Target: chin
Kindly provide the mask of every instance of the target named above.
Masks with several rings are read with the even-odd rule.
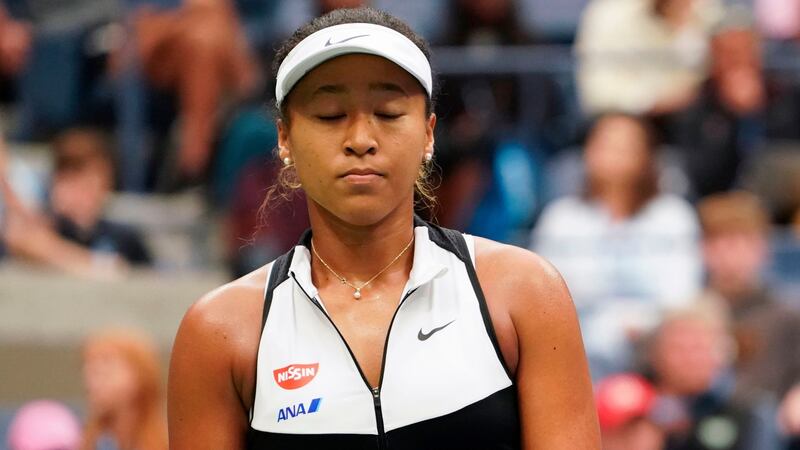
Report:
[[[338,202],[334,207],[326,208],[320,205],[325,214],[331,215],[343,222],[355,226],[362,227],[366,227],[378,224],[397,211],[399,205],[382,198],[364,197],[353,198],[343,202]],[[409,209],[413,212],[413,207]]]
[[[364,227],[374,225],[379,223],[389,215],[391,211],[385,206],[378,208],[368,206],[356,208],[349,208],[346,210],[341,210],[337,216],[341,220],[351,225]]]

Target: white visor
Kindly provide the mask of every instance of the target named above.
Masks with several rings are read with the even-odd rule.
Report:
[[[397,31],[380,25],[364,23],[349,23],[328,27],[316,32],[305,38],[290,51],[283,61],[278,71],[275,94],[278,109],[286,96],[300,79],[315,67],[328,60],[346,54],[359,53],[376,55],[388,59],[404,69],[418,80],[430,97],[432,93],[432,79],[430,63],[421,50],[409,39]]]

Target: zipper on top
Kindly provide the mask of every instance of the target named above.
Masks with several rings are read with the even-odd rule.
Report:
[[[399,311],[406,299],[416,291],[416,288],[406,293],[401,299],[394,313],[388,329],[384,346],[381,364],[381,370],[379,378],[379,385],[373,388],[367,379],[348,343],[334,322],[316,298],[310,296],[305,290],[296,278],[294,272],[290,272],[291,276],[297,285],[309,300],[327,319],[337,333],[344,344],[363,381],[370,392],[372,396],[378,434],[378,446],[379,450],[385,450],[389,447],[384,426],[380,394],[383,382],[389,339],[392,327]]]
[[[392,328],[398,313],[400,309],[408,297],[416,291],[416,288],[404,294],[394,313],[386,335],[381,362],[381,369],[379,377],[379,385],[375,388],[371,388],[376,416],[376,421],[378,428],[379,434],[378,438],[379,442],[379,449],[384,450],[388,448],[388,441],[386,437],[382,412],[381,400],[380,396],[383,382],[388,349],[389,340]],[[354,359],[357,365],[359,364]]]
[[[376,419],[376,423],[378,430],[378,447],[380,450],[384,450],[388,448],[388,444],[385,431],[383,419],[381,402],[380,393],[380,386],[371,389],[373,397],[373,403],[375,411]]]

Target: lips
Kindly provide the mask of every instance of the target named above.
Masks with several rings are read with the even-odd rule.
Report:
[[[341,177],[354,176],[368,176],[372,175],[379,176],[384,176],[381,172],[375,169],[371,168],[353,168],[344,173]]]
[[[354,168],[347,171],[340,177],[346,181],[346,182],[354,184],[368,184],[379,180],[384,177],[384,173],[372,168]]]

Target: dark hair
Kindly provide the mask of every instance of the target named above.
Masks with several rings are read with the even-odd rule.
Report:
[[[110,137],[100,129],[89,127],[74,127],[62,131],[53,138],[52,145],[54,160],[54,173],[59,174],[80,172],[88,169],[107,171],[113,185],[116,179],[116,171],[117,167]]]
[[[610,119],[624,119],[637,125],[641,130],[648,150],[652,152],[658,151],[659,147],[663,144],[663,137],[659,129],[654,121],[646,116],[617,110],[610,110],[592,117],[585,130],[584,137],[584,141],[588,140],[601,123]]]
[[[272,78],[277,79],[278,70],[286,57],[302,40],[314,33],[323,29],[338,25],[353,23],[368,23],[383,26],[395,30],[406,37],[422,51],[426,58],[430,61],[430,50],[426,40],[412,30],[405,22],[385,12],[368,7],[361,7],[349,9],[338,9],[317,18],[299,28],[277,49],[272,66]],[[437,83],[434,76],[433,83],[433,95],[426,97],[426,116],[433,112]],[[283,119],[287,118],[286,109],[291,91],[286,96],[279,110],[275,111],[277,117]]]

